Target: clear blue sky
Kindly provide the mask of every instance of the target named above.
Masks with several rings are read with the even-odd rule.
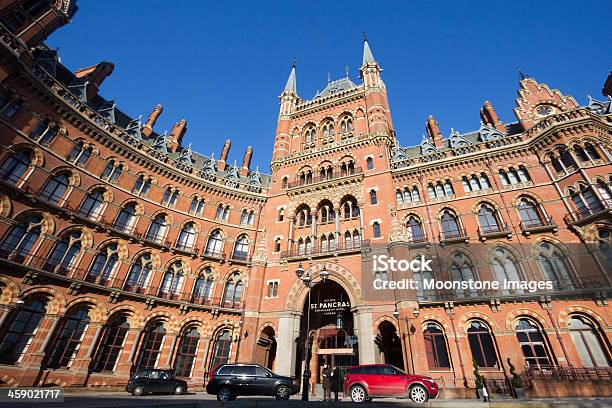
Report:
[[[230,159],[240,162],[247,144],[254,147],[253,163],[268,173],[278,110],[278,97],[287,78],[293,56],[298,57],[298,93],[304,98],[310,98],[326,85],[328,71],[334,79],[343,76],[348,64],[352,80],[357,81],[362,52],[362,32],[366,31],[375,57],[384,69],[383,76],[388,89],[392,113],[400,144],[419,144],[427,115],[434,113],[444,134],[448,136],[451,127],[463,132],[479,128],[479,107],[485,99],[490,99],[503,121],[514,121],[512,110],[518,86],[517,68],[584,103],[588,94],[600,98],[603,82],[612,68],[612,6],[610,1],[401,1],[396,2],[350,1],[340,2],[238,1],[80,0],[74,22],[55,33],[47,42],[52,47],[60,47],[62,62],[72,70],[106,60],[117,65],[114,72],[101,89],[106,98],[115,98],[120,108],[130,115],[146,117],[156,103],[162,103],[165,109],[155,129],[162,132],[184,116],[189,121],[185,141],[204,154],[219,153],[226,137],[233,141]]]

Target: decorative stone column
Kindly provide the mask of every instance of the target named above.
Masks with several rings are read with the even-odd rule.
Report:
[[[375,356],[376,354],[373,329],[372,308],[367,306],[358,306],[353,309],[355,314],[355,320],[357,324],[358,332],[359,364],[374,364],[376,360]]]
[[[278,322],[279,321],[278,327],[279,329],[277,344],[276,370],[278,374],[288,376],[293,375],[293,371],[295,367],[296,357],[296,338],[299,337],[300,323],[300,319],[301,313],[291,311],[279,312]]]

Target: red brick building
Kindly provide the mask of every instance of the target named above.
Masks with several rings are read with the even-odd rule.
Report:
[[[6,385],[98,386],[124,384],[135,369],[168,366],[195,385],[202,385],[210,368],[227,361],[255,361],[280,373],[300,376],[307,363],[316,383],[323,360],[344,367],[360,363],[386,362],[440,379],[446,396],[461,395],[473,384],[473,360],[497,390],[506,393],[511,363],[531,378],[535,395],[547,394],[537,385],[542,373],[562,371],[610,377],[612,318],[607,298],[611,286],[612,108],[610,99],[579,105],[574,98],[525,76],[520,82],[513,123],[502,123],[489,101],[483,103],[478,130],[443,136],[433,115],[426,119],[427,136],[419,146],[402,147],[395,132],[380,65],[365,40],[359,84],[348,77],[333,81],[309,100],[299,96],[295,65],[282,93],[270,175],[249,168],[253,149],[247,148],[240,166],[229,159],[231,141],[226,141],[218,158],[203,156],[182,145],[187,120],[178,120],[168,135],[153,129],[164,108],[157,104],[144,124],[123,112],[98,91],[115,66],[107,61],[71,73],[42,41],[71,19],[76,9],[73,1],[0,1],[0,335],[0,381]],[[447,281],[552,281],[552,289],[424,289],[424,280]],[[373,257],[385,254],[408,260],[423,256],[433,259],[433,273],[397,275],[372,271]],[[419,281],[418,289],[373,291],[373,280],[388,281],[402,278]],[[304,360],[305,312],[310,311],[311,356]],[[308,289],[294,272],[301,266],[312,279],[311,303],[307,304]],[[607,385],[592,381],[592,389],[567,393],[601,394]],[[330,274],[324,283],[319,273],[324,269]]]

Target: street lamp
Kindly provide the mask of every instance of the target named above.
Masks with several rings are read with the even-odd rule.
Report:
[[[309,273],[303,269],[301,262],[295,270],[296,275],[304,284],[308,289],[308,298],[306,315],[307,319],[306,335],[305,340],[305,350],[302,392],[302,401],[309,401],[309,380],[311,376],[311,371],[309,370],[308,361],[310,346],[309,332],[310,320],[310,313],[311,291],[313,284],[313,280]],[[322,283],[325,283],[329,275],[329,273],[324,265],[319,273]]]

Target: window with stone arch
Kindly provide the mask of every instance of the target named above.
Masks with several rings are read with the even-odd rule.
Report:
[[[316,138],[316,129],[314,125],[310,125],[304,130],[303,137],[303,148],[305,149],[309,149],[315,146]]]
[[[105,179],[112,183],[117,181],[121,175],[123,170],[123,166],[121,163],[117,163],[113,158],[107,162],[107,164],[101,175],[101,178]]]
[[[474,266],[470,259],[464,254],[460,252],[454,253],[451,259],[450,276],[452,281],[460,282],[463,281],[476,280],[476,275]],[[455,295],[459,298],[474,297],[478,295],[476,288],[466,288],[468,289],[456,288]]]
[[[198,276],[195,283],[192,298],[192,302],[199,304],[211,304],[213,300],[214,277],[212,269],[209,267],[205,267],[204,269]]]
[[[125,316],[121,315],[111,317],[108,322],[104,325],[101,337],[101,343],[94,358],[93,368],[93,372],[114,372],[119,358],[122,353],[127,336],[130,327]]]
[[[58,205],[65,199],[65,195],[70,185],[70,174],[66,172],[61,172],[53,176],[48,179],[39,195],[43,199],[51,204]]]
[[[569,265],[567,261],[567,257],[557,245],[547,241],[543,241],[537,246],[538,254],[538,264],[542,273],[544,280],[551,281],[554,287],[558,289],[572,289],[575,287]]]
[[[132,231],[135,226],[137,219],[137,211],[135,203],[127,203],[121,210],[118,214],[114,222],[113,226],[120,231],[128,233]]]
[[[47,145],[53,141],[57,135],[59,130],[57,123],[52,123],[50,120],[41,118],[37,123],[30,134],[31,138],[39,142],[40,144]]]
[[[234,272],[226,281],[224,294],[223,305],[224,307],[233,308],[238,308],[241,306],[242,302],[243,285],[242,281],[241,276],[238,272]]]
[[[105,197],[106,191],[102,188],[97,188],[87,194],[78,210],[78,214],[82,217],[95,221],[99,219],[103,212],[106,206]]]
[[[21,216],[17,218],[17,223],[13,225],[2,241],[0,247],[0,251],[13,260],[18,261],[23,261],[27,256],[32,254],[36,243],[39,241],[43,227],[43,216],[36,214]]]
[[[451,239],[458,238],[464,235],[463,230],[460,224],[458,216],[451,210],[446,209],[442,211],[440,218],[440,222],[442,233],[442,239]]]
[[[477,213],[478,221],[481,230],[483,234],[498,232],[504,230],[505,226],[501,217],[498,211],[492,206],[489,204],[485,203],[480,205]]]
[[[138,293],[143,292],[147,286],[153,269],[153,259],[151,253],[145,253],[140,255],[132,265],[124,286],[124,289]]]
[[[229,360],[232,344],[232,335],[230,330],[226,329],[219,332],[215,338],[213,348],[213,354],[209,364],[209,371],[222,364],[225,364],[229,362]]]
[[[48,362],[46,368],[56,369],[61,368],[70,368],[75,358],[78,353],[86,331],[90,324],[89,310],[83,306],[75,309],[64,317],[61,324],[54,337],[54,343],[52,344]]]
[[[323,124],[321,132],[321,143],[324,144],[330,143],[334,141],[334,125],[333,121],[329,120]]]
[[[166,329],[163,322],[159,321],[153,321],[146,326],[143,334],[143,338],[139,353],[137,365],[138,369],[152,369],[157,367],[161,355],[163,342],[166,334]]]
[[[518,211],[521,222],[521,227],[535,227],[545,225],[545,221],[547,221],[547,218],[540,204],[535,201],[529,197],[521,197],[518,202]]]
[[[310,207],[306,204],[301,204],[296,210],[296,216],[295,214],[296,222],[296,226],[299,227],[309,226],[312,225],[312,213]]]
[[[434,279],[433,271],[419,271],[413,271],[413,279],[417,287],[416,292],[418,300],[424,300],[432,298],[434,294],[433,294],[431,290],[425,292],[424,282]],[[418,259],[418,257],[414,257],[413,259]]]
[[[524,293],[524,289],[518,288],[511,290],[504,285],[504,281],[517,283],[522,280],[522,274],[520,271],[520,265],[512,253],[503,247],[495,247],[492,252],[492,259],[491,264],[495,278],[501,285],[501,290],[503,294],[516,293]]]
[[[474,320],[470,323],[467,329],[468,340],[473,359],[475,360],[480,369],[499,369],[498,354],[495,340],[488,326],[481,321]]]
[[[205,205],[205,199],[196,196],[192,198],[192,201],[190,205],[189,214],[194,215],[202,215]]]
[[[527,367],[548,368],[554,366],[554,360],[545,334],[537,323],[530,319],[526,318],[521,318],[515,327],[516,336],[524,356]]]
[[[346,115],[341,118],[340,123],[341,132],[344,134],[344,133],[348,133],[353,131],[354,129],[352,116],[348,115]],[[347,135],[343,135],[343,138],[349,137],[351,137]]]
[[[12,317],[5,322],[5,328],[1,331],[2,335],[0,345],[0,364],[19,364],[27,352],[38,330],[46,312],[46,301],[34,298],[30,298],[25,300],[23,304],[17,306],[12,313]]]
[[[197,238],[196,227],[194,222],[189,222],[185,224],[179,233],[176,244],[176,247],[181,250],[190,251],[194,250],[196,243]]]
[[[167,218],[166,214],[158,214],[152,221],[146,234],[144,239],[158,243],[162,243],[166,235],[168,228]]]
[[[117,268],[119,263],[118,244],[116,243],[112,243],[103,247],[95,257],[91,267],[88,272],[86,278],[87,281],[99,284],[104,285],[111,281]]]
[[[180,297],[180,292],[184,282],[185,272],[184,263],[179,260],[174,262],[169,266],[164,274],[159,291],[159,296],[162,297],[172,299],[176,299]]]
[[[177,354],[175,362],[175,375],[178,377],[182,377],[187,378],[191,377],[192,372],[196,358],[200,338],[200,334],[197,327],[191,326],[184,330],[179,339],[179,345],[177,350]]]
[[[595,187],[599,193],[603,201],[603,204],[607,206],[612,206],[612,178],[607,184],[604,180],[600,179],[595,182]]]
[[[406,221],[406,230],[409,235],[410,242],[421,242],[425,241],[425,234],[422,223],[420,219],[414,215],[410,215]]]
[[[143,174],[140,174],[137,178],[133,187],[132,192],[134,194],[141,196],[146,196],[150,190],[152,182],[150,178],[146,178]]]
[[[83,233],[79,230],[73,230],[72,232],[68,232],[63,234],[60,239],[55,245],[48,258],[45,268],[47,270],[51,269],[55,272],[64,275],[70,271],[78,262],[83,245]]]
[[[23,151],[18,153],[13,153],[6,158],[0,167],[0,179],[1,179],[13,185],[19,185],[24,181],[26,176],[28,176],[28,171],[32,165],[34,153],[30,151]]]
[[[610,367],[612,363],[604,345],[603,334],[602,330],[595,322],[583,315],[572,315],[569,319],[568,329],[573,342],[581,362],[584,367]]]
[[[330,200],[325,199],[319,203],[318,208],[318,217],[319,223],[323,224],[328,223],[334,222],[336,217],[335,214],[335,210],[333,204]]]
[[[239,260],[243,260],[243,261],[248,259],[249,249],[249,240],[247,235],[241,234],[236,240],[232,254],[232,259]]]
[[[581,183],[578,188],[572,188],[568,189],[568,194],[578,213],[579,217],[582,217],[590,215],[602,210],[602,205],[591,187]]]
[[[68,161],[76,164],[77,165],[84,166],[87,162],[91,156],[93,152],[93,148],[85,143],[83,140],[79,140],[74,146],[67,158]]]
[[[205,254],[209,256],[217,257],[221,256],[223,248],[223,241],[224,241],[222,233],[220,229],[216,229],[211,232],[206,245]]]
[[[352,196],[348,196],[342,199],[340,207],[344,219],[356,218],[360,216],[360,211],[359,206],[356,199]]]
[[[437,322],[428,322],[423,332],[423,335],[425,343],[425,349],[428,363],[430,370],[442,370],[451,368],[451,362],[448,350],[447,338],[442,327]]]

